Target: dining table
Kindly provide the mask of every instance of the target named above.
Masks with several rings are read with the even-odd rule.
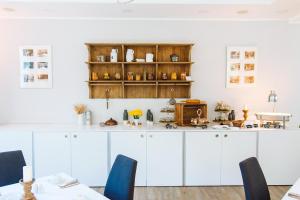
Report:
[[[88,186],[78,182],[77,180],[66,174],[61,173],[59,174],[51,175],[46,177],[42,177],[35,180],[32,185],[32,192],[37,200],[110,200],[104,196]],[[22,199],[23,193],[23,185],[20,183],[0,187],[0,200],[18,200]],[[68,186],[67,179],[70,183]]]
[[[287,192],[282,199],[283,200],[300,200],[300,177],[294,184]]]

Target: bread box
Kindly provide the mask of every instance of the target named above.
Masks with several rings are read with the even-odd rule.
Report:
[[[207,103],[203,101],[198,102],[200,103],[185,103],[187,102],[181,103],[176,103],[175,108],[175,119],[178,126],[191,126],[191,120],[192,118],[196,118],[198,117],[197,113],[198,109],[201,109],[201,118],[207,120],[208,116],[207,115]]]

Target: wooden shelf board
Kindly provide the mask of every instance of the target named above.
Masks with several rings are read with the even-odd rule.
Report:
[[[195,44],[191,43],[121,43],[123,42],[117,43],[102,43],[94,42],[96,43],[90,42],[84,44],[87,46],[123,46],[121,45],[128,46],[157,46],[155,45],[162,46],[192,46]]]
[[[194,64],[194,62],[157,62],[157,63],[162,65],[167,64],[181,65],[184,64]]]
[[[195,81],[180,80],[158,80],[159,83],[191,83]]]
[[[120,82],[121,84],[122,80],[100,80],[94,81],[90,80],[85,82],[94,83],[102,83],[113,82],[117,83],[118,82]]]
[[[86,46],[122,46],[122,44],[120,43],[85,43]]]
[[[88,62],[88,61],[84,63],[89,64],[93,64],[98,65],[96,64],[101,65],[115,65],[124,63],[122,62]]]
[[[195,44],[191,43],[160,43],[156,45],[160,46],[192,46]]]
[[[123,62],[123,64],[128,65],[154,65],[158,63],[156,62]]]
[[[154,83],[126,83],[123,85],[128,86],[156,86],[156,84]]]
[[[133,65],[153,65],[157,64],[162,65],[168,64],[177,65],[190,64],[194,64],[194,62],[95,62],[87,61],[84,63],[88,64],[103,65],[114,65],[118,64]]]
[[[142,80],[138,81],[134,80],[132,81],[126,80],[123,82],[128,83],[156,83],[156,80],[151,81],[149,80],[146,81]]]

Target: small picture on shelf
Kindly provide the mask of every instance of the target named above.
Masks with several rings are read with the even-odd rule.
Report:
[[[34,53],[32,52],[34,52],[33,49],[23,49],[23,56],[26,57],[32,57]]]
[[[44,74],[46,73],[42,74],[38,74],[37,77],[38,80],[48,80],[48,74]]]
[[[32,74],[24,74],[24,78],[23,76],[24,80],[25,83],[31,82],[34,82],[34,75]]]
[[[48,49],[38,49],[37,52],[37,56],[40,57],[44,57],[48,56]]]
[[[230,58],[233,59],[240,59],[240,51],[231,51],[230,54]]]
[[[33,69],[34,67],[34,62],[24,62],[23,65],[23,69],[26,69],[24,70],[29,69]]]
[[[37,65],[38,69],[47,69],[48,67],[48,62],[38,62]]]
[[[240,71],[240,63],[232,63],[230,66],[231,71]]]
[[[255,67],[256,66],[252,63],[248,63],[244,65],[244,70],[247,71],[254,71]]]
[[[254,82],[254,76],[245,76],[244,81],[245,84],[253,84]]]
[[[245,59],[255,59],[255,51],[245,51]]]
[[[230,79],[230,83],[233,84],[239,84],[240,82],[240,76],[231,76]]]

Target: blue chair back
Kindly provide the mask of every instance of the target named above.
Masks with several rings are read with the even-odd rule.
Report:
[[[23,177],[23,168],[26,164],[23,155],[22,151],[11,151],[9,152],[4,152],[0,153],[0,187],[12,184],[18,183],[20,179],[24,178]]]
[[[123,155],[118,155],[113,165],[107,181],[104,193],[104,197],[105,196],[111,200],[133,200],[134,194],[135,174],[136,176],[137,161]]]
[[[270,200],[270,195],[267,183],[264,176],[263,172],[257,160],[254,156],[243,161],[239,164],[243,180],[246,199],[247,200]]]

